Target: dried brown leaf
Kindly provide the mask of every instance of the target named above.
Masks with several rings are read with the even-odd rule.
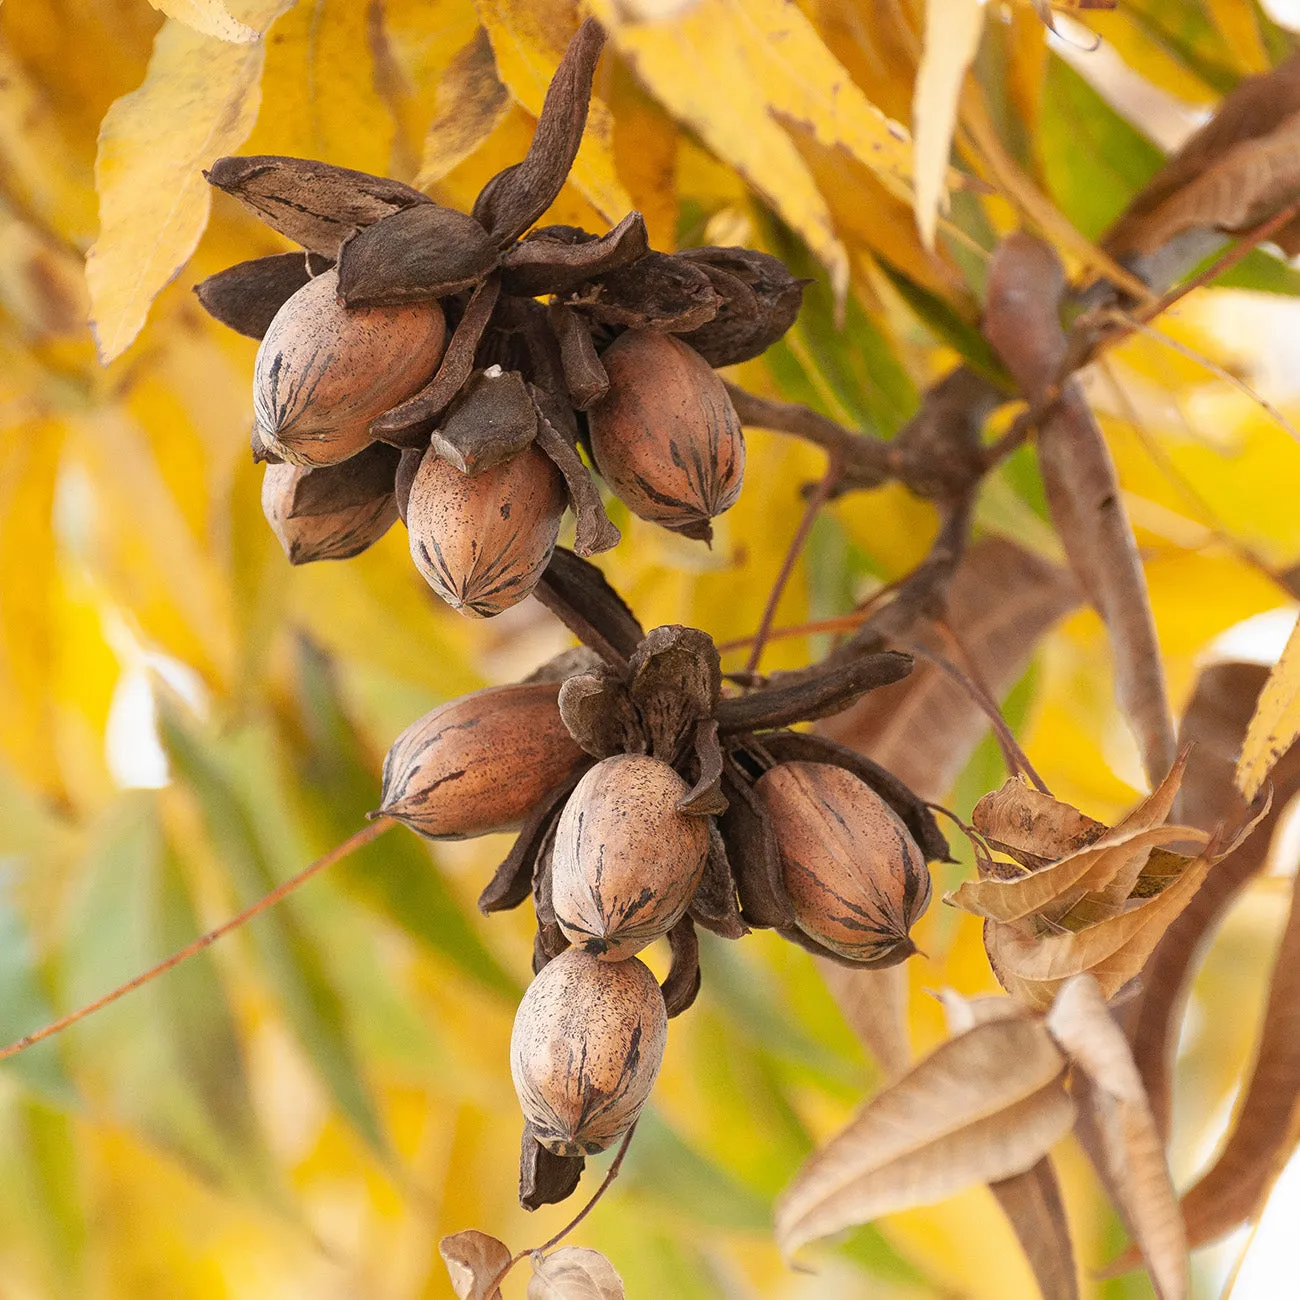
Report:
[[[1035,871],[1076,852],[1103,837],[1109,828],[1073,807],[1034,787],[1022,776],[1016,775],[1008,779],[1002,787],[981,797],[972,810],[972,824],[991,847],[1007,854],[1024,867]]]
[[[508,1266],[512,1257],[510,1250],[504,1243],[485,1233],[472,1229],[441,1237],[438,1248],[450,1276],[452,1287],[459,1300],[500,1300],[501,1290],[494,1284]]]
[[[1218,231],[1249,226],[1295,198],[1294,143],[1300,111],[1300,57],[1291,56],[1266,75],[1245,79],[1223,100],[1214,118],[1188,139],[1143,188],[1103,238],[1102,245],[1110,254],[1130,259],[1138,254],[1155,262],[1142,270],[1152,282],[1170,281],[1220,240]],[[1156,256],[1175,239],[1162,258]],[[1197,240],[1197,233],[1211,237]]]
[[[1043,1300],[1076,1300],[1079,1294],[1076,1264],[1059,1183],[1052,1160],[1045,1156],[1026,1172],[990,1183],[989,1187],[1011,1225],[1035,1275]]]
[[[1175,758],[1174,732],[1149,596],[1131,524],[1122,504],[1116,470],[1098,425],[1076,381],[1069,380],[1038,426],[1038,459],[1052,516],[1075,574],[1107,626],[1113,654],[1117,698],[1134,731],[1149,782],[1154,787],[1164,778]],[[984,331],[1030,402],[1043,403],[1053,391],[1067,349],[1058,313],[1065,275],[1054,251],[1044,242],[1024,234],[1014,234],[1001,243],[990,268]]]
[[[874,970],[852,968],[821,957],[813,958],[820,974],[836,1002],[844,1019],[879,1067],[886,1081],[893,1081],[905,1074],[913,1058],[907,1023],[908,976],[903,965]]]
[[[1047,1028],[1075,1067],[1086,1075],[1091,1086],[1087,1096],[1105,1164],[1106,1181],[1121,1197],[1121,1207],[1146,1260],[1160,1300],[1184,1300],[1189,1290],[1189,1264],[1187,1243],[1161,1140],[1125,1037],[1106,1007],[1103,992],[1095,980],[1079,976],[1064,984],[1046,1018]]]
[[[1263,867],[1278,818],[1300,786],[1300,750],[1292,749],[1274,772],[1275,796],[1271,810],[1250,837],[1219,863],[1192,900],[1167,931],[1144,968],[1141,989],[1126,1018],[1130,1041],[1161,1132],[1169,1131],[1171,1060],[1192,971],[1223,916],[1244,885]],[[1202,671],[1181,726],[1180,743],[1193,745],[1182,796],[1186,817],[1206,831],[1240,815],[1240,802],[1232,783],[1232,772],[1245,730],[1269,671],[1265,666],[1242,663],[1214,664]]]
[[[1194,1247],[1210,1242],[1257,1214],[1295,1139],[1294,1125],[1300,1088],[1300,893],[1293,884],[1291,906],[1275,962],[1255,1062],[1228,1135],[1210,1168],[1184,1194],[1181,1205],[1189,1242]]]
[[[1161,826],[1145,830],[1113,831],[1094,845],[1049,866],[1014,879],[991,879],[965,882],[944,900],[966,911],[1001,922],[1012,922],[1033,916],[1059,924],[1064,916],[1087,895],[1096,891],[1099,902],[1113,912],[1120,911],[1152,849],[1168,844],[1190,842],[1205,846],[1209,836],[1186,826]],[[1117,883],[1123,885],[1113,898],[1110,891]]]
[[[607,1258],[595,1250],[578,1247],[563,1247],[544,1257],[536,1253],[532,1260],[534,1271],[527,1290],[527,1300],[624,1300],[625,1294],[622,1280]]]
[[[1209,872],[1212,859],[1203,855],[1193,860],[1173,883],[1156,896],[1116,915],[1080,930],[1043,934],[1025,933],[1019,926],[986,920],[984,932],[985,947],[995,976],[1006,990],[1029,1006],[1045,1011],[1063,982],[1084,972],[1093,975],[1108,999],[1139,971],[1169,924],[1189,902]]]
[[[974,1182],[999,1180],[1030,1169],[1073,1124],[1074,1108],[1061,1085],[1065,1062],[1040,1022],[1027,1019],[1007,1019],[981,1025],[949,1041],[865,1105],[849,1126],[807,1161],[775,1207],[776,1242],[787,1257],[808,1241],[892,1212],[941,1199]]]

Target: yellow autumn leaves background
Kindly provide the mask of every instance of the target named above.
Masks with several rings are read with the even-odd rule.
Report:
[[[363,824],[389,741],[422,711],[477,686],[516,680],[570,641],[536,603],[472,625],[437,604],[412,567],[400,528],[355,561],[290,569],[262,519],[247,441],[253,344],[207,321],[189,290],[205,274],[288,246],[205,185],[201,170],[223,153],[287,153],[401,178],[458,208],[527,148],[546,84],[583,13],[610,30],[582,152],[549,218],[598,231],[636,207],[658,248],[740,242],[776,253],[813,280],[799,324],[736,380],[887,438],[915,411],[919,393],[955,359],[988,360],[977,327],[987,265],[997,238],[1023,224],[1044,234],[1075,274],[1106,266],[1093,241],[1179,138],[1243,77],[1280,61],[1290,38],[1259,6],[1235,0],[1129,0],[1086,19],[1101,49],[1067,15],[1053,44],[1035,6],[908,0],[599,0],[582,8],[561,0],[5,0],[0,12],[0,1029],[6,1042],[128,978],[257,896]],[[508,839],[429,846],[399,830],[358,854],[236,937],[6,1067],[0,1080],[0,1242],[7,1294],[23,1297],[447,1297],[452,1291],[435,1246],[441,1234],[476,1226],[522,1249],[559,1229],[571,1206],[524,1214],[514,1202],[519,1119],[506,1064],[510,1019],[529,972],[531,926],[523,913],[480,919],[472,903]],[[610,1255],[633,1297],[1033,1296],[1012,1232],[984,1190],[894,1217],[810,1253],[816,1275],[789,1272],[771,1242],[771,1200],[882,1078],[806,956],[766,933],[704,944],[702,1000],[672,1026],[664,1072],[617,1185],[575,1238]],[[1179,348],[1142,333],[1111,352],[1089,381],[1134,519],[1176,710],[1227,629],[1293,605],[1276,576],[1300,560],[1300,447],[1230,375],[1243,375],[1294,416],[1295,272],[1262,251],[1158,323]],[[969,637],[1020,635],[1029,664],[1011,687],[1004,713],[1053,792],[1109,824],[1143,793],[1137,752],[1113,701],[1104,630],[1093,613],[1017,606],[1014,588],[967,611]],[[823,458],[801,443],[754,431],[743,495],[709,550],[617,513],[626,541],[601,562],[646,625],[689,622],[724,642],[750,635]],[[1265,875],[1231,916],[1198,981],[1177,1078],[1173,1173],[1182,1184],[1208,1159],[1248,1060],[1288,884]],[[840,616],[923,557],[936,525],[932,509],[895,487],[843,498],[821,517],[777,616],[785,626]],[[910,1045],[926,1051],[946,1035],[931,989],[994,990],[977,920],[935,903],[915,936],[925,955],[907,965]],[[969,759],[942,714],[918,709],[884,738],[901,773],[923,753],[962,815],[1006,774],[987,738]],[[1032,453],[1020,452],[983,486],[979,533],[1059,564]],[[1066,1142],[1061,1165],[1081,1259],[1100,1265],[1124,1238],[1077,1150]],[[763,666],[796,667],[826,647],[819,634],[773,641]],[[1196,1295],[1215,1295],[1235,1247],[1197,1256]],[[932,36],[973,26],[968,73]],[[1149,1296],[1134,1276],[1086,1283],[1096,1297]],[[973,874],[969,858],[938,870],[936,894]],[[1262,652],[1283,614],[1234,643]]]

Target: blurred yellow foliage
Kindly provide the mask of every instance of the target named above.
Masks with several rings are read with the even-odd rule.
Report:
[[[227,152],[289,153],[394,176],[464,209],[486,179],[524,153],[547,82],[582,14],[567,0],[83,0],[9,1],[0,8],[0,1030],[6,1042],[132,976],[351,833],[378,800],[378,768],[391,737],[440,700],[528,673],[570,639],[534,601],[477,625],[439,605],[412,566],[401,528],[351,563],[290,570],[263,521],[247,445],[253,345],[206,318],[189,290],[208,273],[289,246],[203,182],[202,169]],[[515,1202],[519,1120],[506,1064],[513,1005],[528,976],[532,928],[522,913],[479,919],[473,899],[508,840],[426,846],[399,829],[203,957],[4,1067],[0,1080],[0,1290],[15,1297],[448,1297],[438,1236],[476,1226],[522,1249],[566,1223],[569,1206],[524,1214]],[[732,239],[777,253],[815,281],[795,330],[736,379],[888,438],[915,409],[917,394],[971,340],[995,235],[1031,213],[1076,264],[1099,207],[1116,214],[1139,183],[1100,146],[1132,128],[1052,50],[1031,10],[990,18],[954,122],[955,160],[967,177],[928,252],[911,221],[909,101],[925,23],[920,0],[705,0],[647,20],[631,0],[592,0],[611,36],[578,164],[548,218],[598,229],[639,208],[658,248]],[[578,1235],[613,1258],[632,1297],[1033,1296],[1033,1279],[985,1191],[890,1218],[821,1253],[816,1277],[788,1272],[770,1241],[770,1203],[814,1145],[836,1130],[880,1079],[805,955],[764,932],[736,945],[706,942],[702,1002],[673,1026],[663,1075],[620,1180]],[[1291,601],[1272,574],[1300,560],[1300,446],[1217,372],[1136,334],[1091,383],[1141,544],[1174,703],[1180,708],[1221,632]],[[619,514],[625,542],[600,562],[646,624],[694,623],[722,642],[751,635],[823,458],[802,442],[754,432],[742,500],[720,523],[711,551]],[[1103,626],[1081,611],[1050,632],[1007,706],[1009,721],[1055,793],[1108,820],[1134,800],[1139,762],[1112,694]],[[1201,106],[1279,53],[1281,37],[1251,5],[1143,0],[1089,21],[1138,78]],[[778,627],[838,616],[918,563],[935,531],[934,509],[895,487],[841,499],[821,520],[776,613]],[[1195,1166],[1252,1050],[1235,1005],[1261,983],[1280,910],[1251,896],[1197,987],[1174,1150],[1180,1174]],[[930,989],[993,990],[978,923],[933,905],[907,972],[914,1048],[927,1051],[945,1035]],[[1052,550],[1033,458],[1018,456],[988,484],[979,528]],[[1221,328],[1217,307],[1241,291],[1202,289],[1160,327],[1211,360],[1245,368],[1264,341]],[[1063,1179],[1082,1261],[1097,1266],[1123,1239],[1090,1173],[1067,1151]],[[1004,774],[985,741],[950,800],[962,814]],[[772,642],[765,668],[801,666],[820,642],[801,635]],[[1108,1300],[1150,1294],[1132,1278],[1086,1284]],[[1207,1260],[1197,1284],[1208,1298],[1223,1264]],[[1266,288],[1295,292],[1266,266]]]

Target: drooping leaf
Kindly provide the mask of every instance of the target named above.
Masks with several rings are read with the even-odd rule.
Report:
[[[1076,381],[1070,379],[1037,430],[1039,463],[1052,514],[1076,577],[1107,625],[1114,663],[1117,696],[1134,732],[1150,784],[1162,781],[1174,761],[1175,744],[1161,653],[1132,526],[1122,504],[1115,468],[1096,419]],[[1019,233],[1002,242],[990,271],[984,329],[1030,402],[1041,402],[1055,381],[1067,347],[1057,312],[1064,283],[1060,262],[1047,244]]]
[[[527,1300],[624,1300],[625,1293],[622,1280],[608,1259],[597,1251],[579,1247],[563,1247],[546,1256],[533,1255],[533,1272],[527,1291]]]
[[[1160,1300],[1185,1300],[1190,1283],[1187,1241],[1159,1135],[1126,1040],[1105,1004],[1103,991],[1093,979],[1078,976],[1064,984],[1046,1017],[1047,1029],[1075,1066],[1086,1074],[1090,1087],[1086,1097],[1106,1165],[1107,1182],[1121,1197],[1122,1208],[1147,1261]]]
[[[933,249],[939,211],[944,202],[950,148],[957,117],[958,102],[966,72],[978,48],[986,11],[984,0],[927,0],[924,48],[916,79],[912,115],[914,146],[915,191],[914,204],[917,222],[925,247]]]
[[[1079,1294],[1077,1272],[1059,1181],[1051,1160],[1045,1157],[1024,1173],[990,1183],[989,1187],[1009,1221],[1032,1268],[1043,1300],[1076,1300]]]
[[[87,258],[87,276],[92,308],[92,326],[101,360],[106,364],[124,352],[142,329],[153,299],[194,251],[208,219],[210,196],[201,169],[244,142],[257,115],[264,48],[261,42],[234,45],[170,21],[159,32],[144,84],[112,105],[100,131],[95,180],[100,200],[100,233]],[[283,0],[265,0],[259,15],[266,22],[283,8]]]
[[[938,1200],[972,1183],[993,1181],[1029,1170],[1073,1124],[1074,1108],[1061,1085],[1065,1062],[1040,1023],[1023,1019],[1004,1019],[980,1025],[946,1043],[866,1104],[849,1126],[810,1159],[775,1206],[776,1243],[788,1257],[806,1242],[887,1213]]]
[[[439,1252],[447,1268],[453,1289],[459,1300],[499,1300],[501,1293],[497,1281],[510,1263],[513,1254],[503,1242],[485,1233],[471,1229],[442,1237],[439,1242]]]
[[[1172,1063],[1179,1025],[1192,973],[1226,911],[1252,877],[1263,868],[1279,820],[1300,784],[1300,751],[1290,750],[1274,773],[1274,797],[1270,809],[1251,835],[1217,864],[1191,902],[1166,931],[1145,966],[1135,1007],[1125,1016],[1130,1043],[1161,1133],[1168,1133],[1172,1099]],[[1180,728],[1180,743],[1193,745],[1183,795],[1187,818],[1204,829],[1211,829],[1234,815],[1237,798],[1230,780],[1246,727],[1269,671],[1261,665],[1229,662],[1211,665],[1202,672]]]

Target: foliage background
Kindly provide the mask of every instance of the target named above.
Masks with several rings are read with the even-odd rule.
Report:
[[[262,520],[246,439],[253,345],[206,320],[189,290],[205,274],[285,245],[203,184],[198,169],[225,151],[291,153],[416,181],[440,201],[466,207],[485,178],[525,150],[545,83],[579,15],[562,0],[44,0],[8,0],[0,14],[0,1033],[11,1039],[142,969],[343,838],[376,802],[378,765],[393,735],[442,699],[525,674],[568,640],[532,601],[489,624],[469,624],[436,603],[411,566],[401,528],[351,564],[289,569]],[[523,1247],[567,1221],[565,1206],[526,1215],[514,1204],[519,1125],[505,1050],[532,943],[525,914],[479,919],[472,902],[506,839],[432,846],[392,833],[207,955],[4,1068],[0,1080],[0,1240],[6,1297],[449,1296],[436,1240],[471,1225]],[[613,29],[587,145],[550,219],[601,229],[632,206],[644,212],[656,247],[744,241],[817,278],[795,331],[737,378],[888,438],[956,353],[978,354],[977,319],[989,248],[1024,220],[1045,231],[1073,268],[1162,156],[1235,81],[1282,58],[1289,39],[1258,5],[1240,0],[1132,0],[1087,20],[1105,43],[1089,55],[1078,26],[1053,45],[1032,6],[993,10],[956,119],[954,162],[982,183],[956,193],[933,254],[920,244],[904,186],[908,152],[875,111],[909,122],[925,15],[914,0],[703,0],[693,7],[601,0],[591,7]],[[770,1245],[770,1200],[879,1078],[805,955],[762,933],[738,945],[706,943],[704,996],[673,1029],[662,1078],[617,1187],[577,1236],[611,1255],[633,1296],[1033,1296],[1014,1239],[985,1191],[892,1218],[818,1254],[816,1276],[791,1274]],[[1093,388],[1137,530],[1176,706],[1222,632],[1289,599],[1270,574],[1300,561],[1296,445],[1258,404],[1197,360],[1141,336],[1113,352]],[[721,642],[751,633],[821,458],[795,441],[753,432],[744,494],[708,551],[617,513],[626,541],[602,562],[645,621],[697,623]],[[1109,820],[1141,788],[1134,746],[1112,702],[1103,627],[1081,611],[1046,636],[1005,710],[1055,794]],[[1262,880],[1235,911],[1200,976],[1180,1059],[1174,1174],[1185,1181],[1211,1152],[1245,1065],[1286,893],[1276,877]],[[781,624],[838,615],[923,556],[934,528],[931,509],[893,487],[839,501],[821,521],[779,611]],[[1234,273],[1241,288],[1198,291],[1161,328],[1287,403],[1295,273],[1261,252]],[[911,1035],[919,1051],[944,1035],[930,988],[991,989],[977,923],[935,903],[916,936],[927,957],[909,962]],[[1031,455],[1018,455],[985,487],[978,527],[1058,560]],[[1066,1146],[1066,1192],[1084,1263],[1100,1264],[1122,1239],[1079,1155]],[[1004,774],[987,741],[960,776],[951,803],[962,813]],[[804,663],[824,642],[796,637],[772,643],[765,667]],[[1201,1295],[1215,1294],[1229,1250],[1199,1260]],[[1101,1297],[1149,1295],[1133,1277],[1089,1285]]]

